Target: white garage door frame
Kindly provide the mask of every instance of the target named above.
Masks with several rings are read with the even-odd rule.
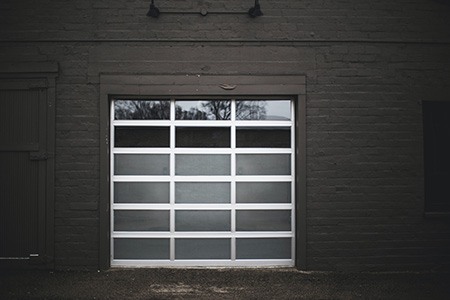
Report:
[[[300,75],[292,76],[205,76],[101,75],[101,138],[106,142],[101,144],[102,151],[101,176],[100,229],[100,268],[106,269],[112,266],[221,266],[255,266],[276,265],[295,266],[306,270],[306,213],[305,166],[306,160],[304,152],[305,144],[305,77]],[[111,146],[113,129],[116,121],[111,116],[111,107],[113,99],[145,98],[150,96],[167,98],[176,99],[202,97],[222,97],[233,99],[248,97],[258,99],[292,99],[293,107],[292,128],[292,149],[287,150],[292,154],[292,174],[288,180],[292,180],[292,204],[284,204],[280,205],[266,204],[275,209],[287,209],[289,205],[292,212],[291,232],[275,233],[260,232],[222,233],[213,232],[191,233],[174,233],[174,218],[171,218],[171,228],[169,233],[135,233],[113,231],[113,210],[118,209],[130,210],[138,207],[127,204],[114,204],[110,200],[113,195],[111,180],[135,180],[136,178],[113,177],[113,152],[124,153],[143,150],[117,149]],[[113,237],[150,236],[154,237],[170,235],[171,241],[170,259],[166,261],[130,260],[125,261],[114,259],[113,246]],[[292,260],[236,260],[235,242],[237,237],[270,237],[270,235],[291,237],[296,243],[292,243]],[[213,238],[222,237],[230,237],[232,241],[231,260],[209,260],[205,261],[191,260],[176,260],[173,245],[175,237],[192,238],[200,236]],[[187,205],[177,204],[179,209],[213,209],[207,205]],[[205,151],[230,153],[234,159],[237,152],[230,149],[210,149]],[[214,205],[214,209],[230,209],[233,215],[237,211],[228,207],[236,203]],[[239,204],[241,209],[256,209],[255,205]],[[172,196],[171,203],[167,205],[173,217],[175,210]],[[189,121],[189,126],[203,126],[204,123],[197,121]],[[189,153],[192,149],[177,149],[178,153]],[[237,178],[230,176],[231,182],[235,183]],[[118,124],[124,125],[128,122],[120,120]],[[241,149],[242,153],[256,151]],[[230,120],[230,125],[235,126],[235,120]],[[192,179],[178,177],[179,181]],[[217,180],[205,177],[201,180]],[[175,178],[169,178],[172,186]],[[257,178],[241,179],[240,180],[256,180]],[[236,226],[234,217],[231,226]],[[274,180],[287,180],[281,177]],[[167,209],[164,205],[159,209]]]

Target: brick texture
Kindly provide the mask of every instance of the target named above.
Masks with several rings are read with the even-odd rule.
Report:
[[[307,263],[309,270],[405,270],[450,269],[450,219],[424,217],[422,100],[450,100],[450,6],[430,0],[375,1],[298,1],[294,0],[260,1],[264,16],[254,19],[238,14],[212,14],[216,11],[246,12],[254,1],[154,1],[163,13],[158,20],[146,17],[149,1],[30,1],[4,0],[0,4],[0,63],[55,61],[59,64],[56,100],[55,264],[58,269],[94,269],[98,267],[99,235],[99,73],[135,74],[252,74],[256,75],[305,74],[307,79]],[[199,11],[204,7],[211,13],[206,16],[167,14],[163,11]]]

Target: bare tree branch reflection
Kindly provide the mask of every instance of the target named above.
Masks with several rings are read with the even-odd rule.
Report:
[[[231,120],[231,100],[211,100],[209,101],[195,101],[198,105],[187,108],[186,106],[182,105],[183,101],[178,101],[175,109],[176,119],[181,120]],[[192,101],[187,101],[185,102],[189,103]]]
[[[170,101],[166,100],[161,101],[149,100],[116,100],[114,103],[115,119],[120,120],[166,120],[170,119]],[[210,100],[208,101],[177,101],[175,108],[175,118],[178,120],[231,120],[231,100]],[[236,101],[236,120],[262,120],[266,119],[266,101],[256,100],[248,101]],[[190,104],[183,105],[183,102]]]
[[[116,100],[114,105],[115,115],[115,119],[122,120],[163,120],[170,119],[170,101],[164,101],[130,100]]]
[[[207,113],[198,109],[194,107],[192,107],[188,110],[183,110],[182,106],[176,105],[175,110],[175,115],[177,120],[207,120]]]
[[[266,101],[254,100],[252,101],[236,101],[236,119],[239,120],[262,120],[266,119]]]

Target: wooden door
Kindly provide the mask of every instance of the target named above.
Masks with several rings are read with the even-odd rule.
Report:
[[[49,156],[47,145],[48,126],[47,117],[47,89],[17,82],[6,83],[1,81],[0,90],[0,242],[0,261],[7,262],[42,261],[46,250],[46,197],[48,190],[47,183],[47,160]]]

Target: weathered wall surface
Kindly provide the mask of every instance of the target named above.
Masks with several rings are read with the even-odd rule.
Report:
[[[20,1],[4,0],[0,4],[0,65],[26,63],[32,66],[49,60],[59,64],[57,83],[55,233],[55,262],[57,268],[96,268],[98,264],[99,224],[99,73],[133,74],[252,74],[256,75],[305,74],[307,79],[307,186],[308,270],[400,270],[450,267],[450,223],[448,218],[432,219],[424,217],[422,108],[422,100],[450,100],[450,6],[429,0],[373,1],[342,0],[338,1],[260,1],[265,16],[253,19],[244,14],[216,14],[212,12],[246,12],[254,1],[155,1],[162,13],[158,20],[146,17],[149,1]],[[170,11],[198,12],[205,7],[210,13],[205,17],[194,14],[163,14]]]

